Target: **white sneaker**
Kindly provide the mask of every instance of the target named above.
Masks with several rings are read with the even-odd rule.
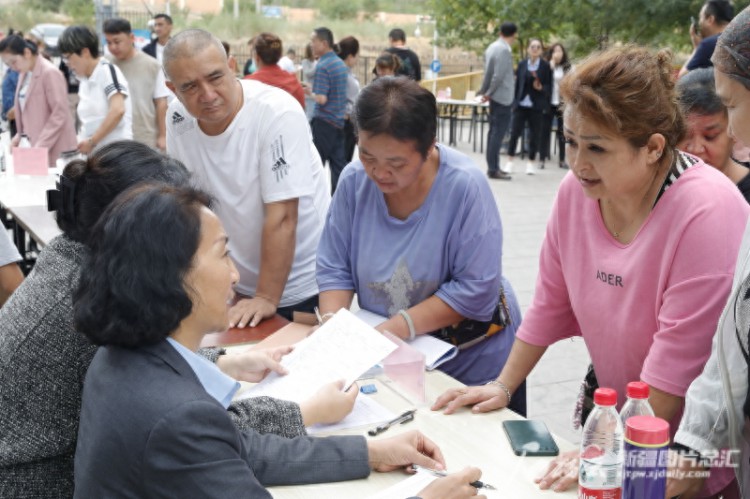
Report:
[[[536,172],[533,161],[528,161],[527,160],[525,173],[528,175],[534,175]]]
[[[506,161],[504,165],[502,164],[500,165],[500,169],[503,173],[510,174],[512,173],[513,165],[513,161]]]

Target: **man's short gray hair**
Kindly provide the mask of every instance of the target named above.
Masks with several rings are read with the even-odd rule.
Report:
[[[216,47],[223,56],[226,57],[226,53],[220,40],[215,36],[209,32],[202,29],[194,28],[182,31],[168,41],[164,49],[162,62],[164,71],[167,79],[170,81],[169,68],[175,60],[183,58],[194,58],[199,53],[212,44]]]

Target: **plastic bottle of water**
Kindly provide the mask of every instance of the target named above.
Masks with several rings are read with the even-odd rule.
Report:
[[[30,148],[31,144],[29,138],[26,134],[22,134],[19,143],[19,148]]]
[[[622,477],[624,459],[623,438],[623,426],[619,415],[616,410],[617,394],[615,390],[610,388],[600,388],[595,391],[594,398],[595,407],[589,416],[584,427],[581,448],[581,455],[579,473],[579,499],[620,499],[622,492]]]
[[[649,402],[649,385],[641,381],[629,382],[626,389],[627,395],[627,400],[620,412],[620,416],[624,427],[628,418],[635,416],[655,416],[654,412]]]
[[[453,98],[452,97],[452,92],[451,87],[447,87],[446,90],[446,97],[449,99]]]

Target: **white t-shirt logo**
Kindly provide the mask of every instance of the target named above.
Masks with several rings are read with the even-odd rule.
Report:
[[[283,137],[281,135],[271,143],[271,151],[273,162],[272,170],[275,175],[277,184],[289,173],[290,165],[284,160],[284,152]]]

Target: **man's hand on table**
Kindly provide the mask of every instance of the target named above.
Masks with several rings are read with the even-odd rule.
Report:
[[[236,304],[231,307],[229,311],[229,328],[235,327],[242,328],[246,326],[254,327],[258,325],[262,319],[272,317],[276,312],[277,306],[267,298],[259,296],[252,298],[245,298],[238,300]]]
[[[460,388],[452,388],[443,393],[430,408],[434,411],[444,408],[444,415],[453,414],[459,407],[472,405],[472,412],[477,413],[488,412],[506,407],[508,403],[508,399],[506,394],[498,385],[471,386]]]
[[[258,382],[265,378],[272,371],[282,375],[287,374],[287,370],[279,363],[282,357],[293,350],[293,346],[281,346],[275,348],[259,350],[248,349],[240,353],[221,355],[218,358],[216,364],[225,374],[239,381]]]
[[[567,490],[578,483],[578,479],[580,456],[580,450],[573,450],[561,454],[551,461],[547,469],[542,476],[535,479],[535,482],[539,484],[540,489],[544,490],[551,489],[556,492],[561,492]]]
[[[381,472],[387,472],[406,467],[416,464],[423,467],[438,470],[445,470],[445,460],[438,446],[418,431],[413,430],[394,437],[367,441],[370,469]]]
[[[461,499],[469,497],[486,498],[484,495],[478,495],[478,489],[470,485],[471,482],[478,481],[481,477],[481,471],[477,468],[471,467],[467,467],[460,472],[451,474],[445,477],[437,479],[419,493],[420,499]]]
[[[300,410],[302,414],[304,425],[307,427],[317,424],[332,424],[340,421],[352,411],[355,402],[359,391],[358,385],[355,383],[346,391],[343,390],[344,384],[344,379],[323,385],[313,396],[300,404]]]

